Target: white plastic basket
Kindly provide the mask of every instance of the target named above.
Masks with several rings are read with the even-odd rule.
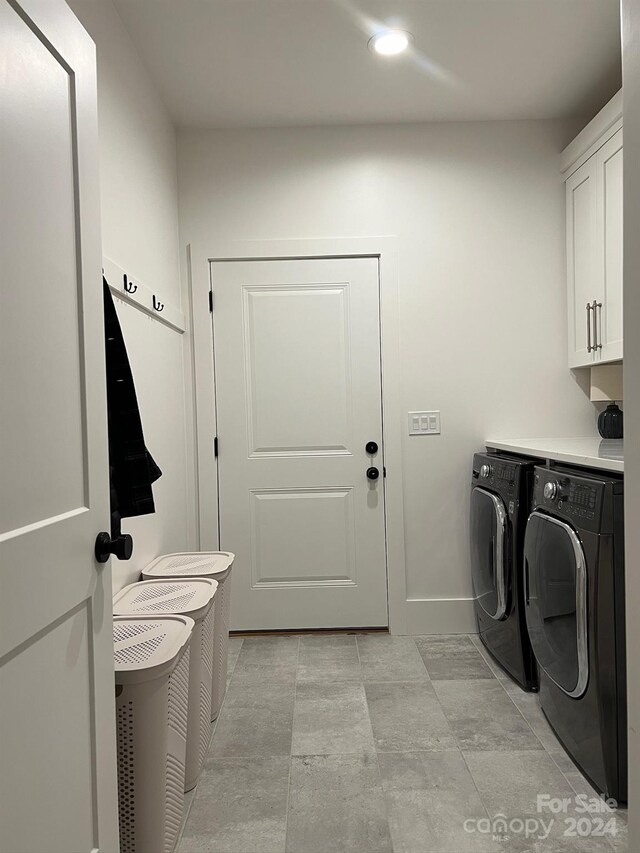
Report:
[[[228,646],[231,594],[231,572],[235,556],[232,552],[216,551],[218,552],[184,552],[170,554],[158,557],[143,570],[143,578],[166,578],[205,577],[214,579],[220,584],[215,599],[212,698],[211,705],[212,721],[217,718],[225,696],[227,678]]]
[[[115,617],[113,627],[116,694],[120,853],[171,853],[175,845],[183,814],[188,702],[189,646],[194,623],[190,618],[179,616],[124,618]]]
[[[191,645],[189,669],[189,689],[186,764],[184,790],[189,791],[196,785],[208,750],[211,732],[211,702],[213,665],[212,653],[215,613],[212,605],[218,586],[217,581],[204,578],[191,578],[180,580],[147,580],[129,585],[119,592],[114,599],[114,614],[127,615],[177,614],[190,617],[195,623]]]

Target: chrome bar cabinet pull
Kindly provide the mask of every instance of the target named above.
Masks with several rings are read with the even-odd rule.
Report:
[[[593,350],[602,350],[602,344],[600,340],[602,331],[602,303],[594,300],[592,304],[593,308],[594,326],[594,341]],[[599,324],[598,321],[598,313],[599,315]]]

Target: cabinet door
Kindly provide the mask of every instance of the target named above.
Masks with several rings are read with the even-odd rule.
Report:
[[[596,158],[592,157],[566,180],[568,315],[568,351],[570,367],[589,366],[594,362],[594,351],[588,351],[589,342],[593,345],[593,311],[586,306],[595,300],[602,301],[599,297],[601,286],[597,269],[597,221]]]
[[[620,360],[623,355],[623,141],[621,128],[595,155],[597,175],[597,196],[598,270],[603,280],[602,308],[598,309],[597,324],[598,344],[603,345],[597,349],[597,361]]]

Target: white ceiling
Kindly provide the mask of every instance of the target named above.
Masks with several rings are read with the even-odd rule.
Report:
[[[176,124],[189,127],[233,127],[546,118],[593,115],[620,86],[619,0],[285,0],[113,0]],[[412,54],[392,59],[378,57],[366,49],[369,36],[383,24],[399,25],[414,34]]]

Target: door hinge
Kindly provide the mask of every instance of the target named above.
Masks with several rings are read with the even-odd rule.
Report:
[[[214,291],[210,290],[208,295],[209,303],[209,309],[212,314],[213,312],[213,292]]]
[[[214,457],[216,458],[218,457],[219,449],[218,436],[214,437]]]

